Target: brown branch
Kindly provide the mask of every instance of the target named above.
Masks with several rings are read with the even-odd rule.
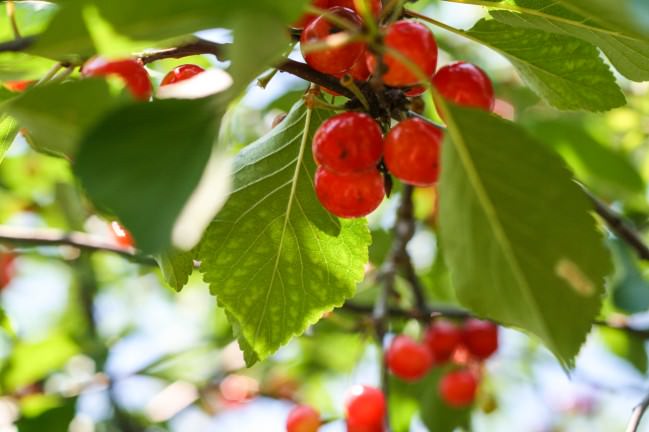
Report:
[[[588,190],[582,186],[583,191],[587,194],[594,206],[596,213],[604,220],[611,231],[633,249],[635,250],[640,259],[649,261],[649,248],[640,234],[632,227],[630,223],[625,220],[624,217],[613,210]]]
[[[198,38],[177,47],[145,52],[136,55],[145,65],[159,60],[168,59],[175,59],[198,55],[213,55],[220,60],[224,60],[225,53],[230,44],[221,44]]]
[[[101,251],[115,253],[137,263],[148,265],[157,266],[156,262],[152,257],[141,255],[135,249],[122,247],[104,238],[80,232],[65,232],[60,230],[27,228],[8,226],[0,226],[0,244],[4,244],[16,246],[70,246],[81,250],[94,251]]]
[[[0,52],[17,52],[24,51],[31,47],[36,41],[36,37],[23,37],[19,38],[9,41],[0,43]]]

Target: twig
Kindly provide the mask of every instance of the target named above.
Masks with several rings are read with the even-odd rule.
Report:
[[[67,245],[81,250],[96,251],[102,251],[115,253],[138,263],[148,265],[157,265],[156,261],[150,257],[139,254],[135,249],[122,247],[115,244],[106,239],[96,236],[79,232],[67,232],[51,229],[40,229],[5,226],[0,226],[0,244],[22,245],[29,246],[56,246]]]
[[[11,25],[14,36],[17,40],[21,38],[21,34],[17,23],[15,11],[16,11],[14,2],[11,0],[6,1],[6,9],[7,15]]]
[[[630,420],[627,427],[626,432],[638,432],[639,428],[642,418],[649,407],[649,395],[647,395],[634,409]]]
[[[224,60],[224,56],[229,44],[221,44],[198,38],[177,47],[145,52],[135,55],[145,64],[165,59],[176,59],[195,55],[212,54],[220,60]]]
[[[596,213],[604,220],[611,231],[636,251],[637,255],[643,260],[649,261],[649,248],[640,235],[622,216],[614,211],[608,206],[584,187],[582,186],[584,191],[592,201]]]
[[[35,43],[36,39],[35,37],[21,37],[23,38],[18,38],[11,41],[0,43],[0,52],[17,52],[26,50],[30,47]]]

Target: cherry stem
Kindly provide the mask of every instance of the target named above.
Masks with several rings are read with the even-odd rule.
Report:
[[[633,410],[632,416],[626,429],[626,432],[637,432],[639,429],[641,421],[645,413],[649,407],[649,395],[647,395]]]
[[[6,1],[6,11],[15,39],[21,39],[21,34],[17,22],[16,18],[16,14],[15,3],[11,0]]]

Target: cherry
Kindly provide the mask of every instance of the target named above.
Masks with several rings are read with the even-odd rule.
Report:
[[[335,75],[343,73],[349,70],[364,52],[365,48],[363,43],[359,42],[347,43],[341,46],[314,50],[308,50],[308,44],[313,43],[323,42],[330,36],[344,31],[328,21],[327,17],[323,15],[312,21],[303,31],[300,40],[302,53],[306,61],[313,69],[326,74]],[[360,27],[362,23],[361,19],[356,13],[349,9],[338,7],[330,8],[330,12],[334,14],[338,17]]]
[[[380,432],[383,430],[384,418],[386,410],[386,404],[384,395],[380,390],[373,387],[357,385],[351,388],[349,394],[346,404],[346,423],[348,432]]]
[[[312,21],[319,17],[317,14],[305,13],[299,20],[292,24],[292,27],[298,29],[303,29],[309,25]],[[322,9],[328,9],[330,6],[330,0],[311,0],[311,6],[316,7]]]
[[[387,366],[394,375],[402,379],[410,381],[417,380],[423,377],[428,371],[432,365],[433,361],[433,357],[427,347],[418,343],[409,337],[404,335],[398,335],[392,342],[386,353]]]
[[[17,80],[15,81],[6,81],[2,84],[6,89],[12,92],[19,93],[26,91],[35,81],[31,80]]]
[[[316,432],[321,424],[320,414],[313,407],[306,405],[299,405],[292,409],[288,416],[286,424],[286,432]]]
[[[381,203],[385,195],[383,178],[380,172],[376,169],[359,173],[349,174],[337,174],[329,171],[320,166],[315,175],[315,190],[318,198],[323,206],[330,212],[339,217],[348,218],[363,217],[375,210]]]
[[[472,64],[463,62],[457,62],[440,68],[433,78],[433,83],[441,95],[446,99],[456,104],[464,106],[480,108],[489,111],[493,110],[495,102],[494,90],[491,81],[484,71],[478,67]]]
[[[192,64],[185,64],[175,68],[166,75],[161,82],[161,86],[169,85],[172,84],[189,79],[205,71],[202,67]]]
[[[488,321],[483,321],[475,319],[470,319],[465,322],[463,330],[463,338],[464,344],[471,354],[479,359],[484,360],[492,356],[497,351],[499,343],[498,332],[498,327],[494,324]]]
[[[313,139],[313,152],[316,162],[330,171],[342,174],[356,173],[375,169],[383,153],[383,137],[379,126],[368,114],[353,112],[347,112],[331,117],[320,126]]]
[[[453,354],[463,341],[463,334],[462,329],[450,321],[442,320],[437,320],[428,327],[425,336],[425,342],[433,357],[435,363],[443,363],[449,360]]]
[[[330,0],[329,5],[331,7],[338,6],[347,8],[359,13],[358,9],[355,4],[355,0]],[[374,17],[378,19],[381,15],[382,11],[382,4],[381,0],[371,0],[370,7]]]
[[[439,170],[440,149],[443,136],[442,131],[433,125],[419,118],[412,118],[403,121],[396,125],[386,136],[384,150],[384,160],[390,172],[396,177],[406,183],[418,186],[428,186],[433,184],[438,180]]]
[[[123,79],[133,96],[138,100],[149,100],[152,93],[152,88],[148,73],[141,61],[131,58],[115,60],[108,60],[102,57],[96,57],[86,62],[82,69],[82,73],[87,76],[91,77],[113,75],[118,75]]]
[[[478,381],[474,373],[468,370],[459,370],[448,373],[442,377],[439,386],[439,391],[442,399],[449,405],[456,408],[460,408],[468,406],[472,404],[476,395],[478,385]]]
[[[334,75],[338,78],[342,78],[345,74],[349,74],[354,80],[364,82],[368,80],[371,74],[367,67],[367,63],[365,58],[366,54],[364,52],[356,61],[348,71]],[[334,96],[340,96],[340,94],[334,91],[324,87],[322,87],[322,90]]]
[[[0,252],[0,289],[7,287],[13,278],[15,273],[15,254],[11,252]]]
[[[399,52],[411,62],[419,67],[421,73],[431,77],[434,73],[437,65],[438,51],[437,45],[433,33],[425,26],[414,21],[401,20],[390,25],[387,29],[385,36],[385,43],[387,47]],[[421,82],[417,74],[413,73],[409,67],[387,53],[383,58],[388,71],[382,76],[385,84],[396,87],[412,86]],[[376,70],[376,59],[373,55],[367,57],[369,69],[373,74]]]
[[[130,247],[134,247],[134,241],[132,236],[130,232],[123,227],[120,223],[116,221],[112,221],[110,225],[113,236],[118,245],[126,248]]]

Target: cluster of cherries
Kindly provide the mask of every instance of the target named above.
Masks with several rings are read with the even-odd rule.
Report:
[[[470,406],[475,401],[483,362],[496,352],[499,344],[498,327],[493,323],[476,319],[469,319],[459,325],[451,321],[440,319],[433,322],[426,330],[423,343],[418,342],[408,336],[398,335],[392,341],[385,354],[387,366],[392,374],[401,379],[411,382],[419,380],[426,376],[432,367],[439,367],[451,364],[453,369],[444,374],[439,383],[438,391],[443,401],[451,407],[458,408]],[[345,413],[347,432],[383,432],[384,422],[386,407],[385,397],[380,390],[372,387],[356,385],[350,390],[345,407]],[[322,424],[321,416],[313,407],[306,405],[298,405],[289,414],[286,425],[287,432],[316,432]]]
[[[384,420],[387,407],[384,394],[381,390],[370,386],[360,385],[355,385],[349,391],[345,405],[347,432],[384,432]],[[298,405],[289,413],[286,423],[286,428],[287,432],[316,432],[323,423],[319,412],[309,405]]]
[[[393,375],[407,381],[417,381],[424,377],[432,367],[438,367],[451,363],[454,367],[442,377],[439,386],[440,397],[450,406],[459,408],[471,405],[475,399],[481,372],[481,363],[493,355],[498,350],[498,327],[491,322],[474,319],[468,319],[460,326],[450,321],[440,319],[435,321],[427,328],[423,343],[418,342],[406,335],[399,335],[394,338],[386,353],[387,366]]]
[[[421,23],[404,19],[391,23],[382,29],[385,52],[380,59],[385,68],[379,72],[379,61],[363,42],[351,40],[346,43],[326,44],[332,35],[344,32],[348,27],[361,29],[363,23],[353,0],[315,0],[312,5],[328,12],[322,15],[306,15],[294,26],[302,30],[300,41],[303,55],[307,64],[317,71],[339,78],[347,75],[359,83],[367,82],[374,73],[381,73],[381,79],[386,86],[402,90],[407,98],[422,95],[426,89],[413,65],[430,79],[430,83],[442,97],[456,104],[492,111],[495,103],[493,86],[488,76],[477,66],[462,61],[437,69],[438,50],[436,41],[431,31]],[[405,183],[417,186],[429,186],[435,184],[439,175],[440,149],[444,133],[439,127],[419,118],[411,118],[401,121],[383,135],[381,127],[373,118],[363,112],[347,112],[330,118],[318,130],[313,141],[313,151],[318,167],[315,177],[316,193],[323,206],[336,216],[349,218],[365,216],[375,210],[383,200],[385,193],[384,180],[380,169],[383,165],[393,175]],[[377,20],[381,15],[381,0],[372,0],[370,9]],[[336,25],[345,22],[347,26]]]

